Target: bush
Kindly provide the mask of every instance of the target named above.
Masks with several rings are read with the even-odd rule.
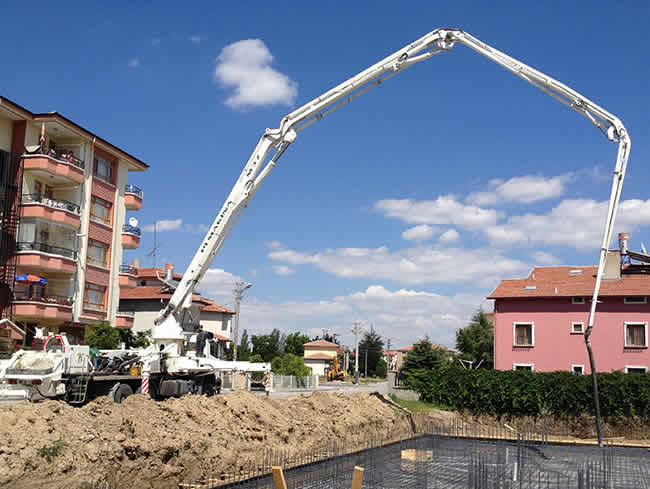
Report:
[[[549,414],[563,417],[594,413],[591,376],[573,374],[569,372],[549,372],[474,370],[447,367],[433,370],[412,372],[407,378],[408,384],[419,393],[422,401],[449,406],[474,413],[501,416],[538,416],[542,414]],[[615,372],[598,374],[601,414],[608,417],[638,417],[650,420],[650,374],[627,374]]]
[[[292,375],[300,378],[311,375],[311,369],[305,366],[303,358],[292,354],[287,353],[281,356],[274,358],[271,363],[273,372],[280,375]]]
[[[387,366],[386,362],[382,359],[378,360],[375,372],[375,376],[379,378],[386,378],[387,372]]]
[[[112,327],[108,321],[102,321],[98,323],[87,327],[85,333],[85,343],[91,347],[94,347],[100,349],[118,349],[120,342],[120,338],[119,329]]]
[[[65,445],[64,441],[60,439],[56,441],[51,445],[45,445],[38,449],[37,452],[38,455],[43,458],[46,458],[48,462],[52,462],[54,458],[60,455]]]

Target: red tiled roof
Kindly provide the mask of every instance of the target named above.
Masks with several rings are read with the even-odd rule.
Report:
[[[203,306],[200,309],[201,312],[218,312],[225,313],[234,314],[234,312],[225,307],[215,303],[214,303]]]
[[[447,351],[452,351],[447,348],[443,346],[436,344],[432,344],[432,349],[436,350]],[[412,345],[405,347],[398,350],[396,351],[403,352],[409,352],[413,350],[414,345]]]
[[[231,339],[215,333],[213,333],[214,337],[215,338],[220,341],[228,342],[232,342],[232,340]]]
[[[167,271],[163,268],[138,268],[137,270],[138,278],[157,278],[159,277],[164,278]],[[182,275],[178,273],[174,272],[173,277],[174,280],[182,280]]]
[[[324,354],[313,354],[315,355],[306,356],[305,355],[304,360],[331,360],[335,357]]]
[[[339,347],[340,346],[335,343],[334,343],[324,340],[320,339],[318,340],[306,343],[303,346],[306,348],[334,348],[338,349]]]
[[[154,285],[150,286],[139,286],[132,288],[124,288],[120,290],[120,299],[131,300],[169,300],[172,295],[172,291],[163,291],[163,286]],[[201,308],[202,311],[211,312],[222,312],[226,314],[233,314],[235,312],[210,300],[202,297],[198,294],[193,294],[192,301],[204,304]]]
[[[535,267],[525,279],[503,280],[487,299],[539,297],[561,297],[592,296],[594,287],[597,266],[571,267]],[[605,280],[601,281],[600,296],[629,296],[650,295],[650,275],[640,274],[623,274],[619,280]],[[582,273],[568,274],[572,270],[582,270]]]

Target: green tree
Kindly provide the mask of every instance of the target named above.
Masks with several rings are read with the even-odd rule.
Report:
[[[102,321],[95,324],[87,326],[85,333],[85,343],[91,347],[94,347],[100,349],[118,349],[120,342],[120,338],[119,329],[112,327],[109,321]]]
[[[381,337],[374,329],[375,328],[371,326],[370,330],[365,332],[363,337],[359,344],[359,368],[361,372],[365,372],[366,362],[366,354],[367,356],[367,376],[376,376],[377,364],[381,358],[384,345],[384,343]]]
[[[252,335],[251,342],[253,346],[252,352],[261,355],[265,362],[269,362],[284,352],[285,346],[285,341],[286,337],[281,333],[279,329],[275,328],[270,334],[262,335]]]
[[[427,335],[423,339],[413,345],[413,349],[408,353],[400,371],[400,376],[405,379],[407,385],[412,388],[416,389],[421,385],[428,373],[438,368],[442,365],[446,355],[440,350],[434,349]]]
[[[240,341],[237,350],[237,361],[248,361],[251,354],[251,350],[249,342],[248,334],[246,329],[244,329],[241,335]],[[228,358],[228,351],[227,354],[227,358],[232,361],[233,357],[233,349],[232,344],[229,348],[229,354],[230,358]]]
[[[381,357],[377,363],[377,364],[375,373],[376,377],[382,378],[386,378],[387,372],[387,365],[385,361]]]
[[[289,353],[287,353],[274,359],[271,363],[273,372],[282,375],[292,375],[299,378],[311,375],[311,369],[305,366],[303,358]]]
[[[249,357],[248,361],[252,363],[263,363],[264,361],[260,354],[253,354]]]
[[[309,337],[299,332],[294,333],[290,334],[286,337],[286,341],[285,352],[298,356],[304,356],[304,344],[310,341]]]
[[[337,339],[337,336],[329,333],[325,333],[322,338],[319,336],[315,336],[313,339],[314,341],[322,339],[322,340],[334,343],[340,346],[340,340]]]
[[[146,348],[151,342],[151,330],[139,331],[134,334],[132,330],[128,329],[119,329],[119,341],[125,344],[125,347],[130,349],[135,348]]]
[[[481,307],[472,318],[469,324],[465,327],[458,330],[456,334],[456,348],[461,353],[460,358],[467,360],[473,360],[475,366],[482,361],[481,367],[492,368],[493,364],[494,330],[493,324],[487,317]]]

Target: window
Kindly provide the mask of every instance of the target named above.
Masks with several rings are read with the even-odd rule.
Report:
[[[625,297],[624,299],[624,303],[627,304],[646,304],[647,302],[647,297]]]
[[[90,264],[102,266],[107,266],[108,260],[108,253],[109,245],[93,240],[89,239],[88,244],[88,249],[87,262]]]
[[[112,224],[111,223],[111,214],[112,204],[106,201],[95,196],[92,196],[91,201],[91,217],[95,220],[102,222],[108,225]]]
[[[585,298],[583,297],[572,297],[572,304],[584,304],[585,302]]]
[[[534,323],[514,323],[513,328],[514,342],[514,346],[534,346]]]
[[[513,364],[513,370],[533,371],[534,371],[534,364]]]
[[[93,175],[98,178],[104,181],[109,183],[113,183],[113,163],[105,159],[100,156],[95,155],[94,164]]]
[[[647,347],[647,323],[625,323],[625,347]]]
[[[37,181],[34,181],[34,193],[35,199],[36,201],[40,201],[40,199],[42,192],[42,186],[41,182]]]
[[[575,364],[571,366],[572,372],[572,373],[582,375],[584,374],[584,365]]]
[[[582,322],[572,322],[571,325],[571,334],[583,334],[584,332],[584,323]]]
[[[625,366],[625,373],[646,373],[648,369],[647,368],[646,366]]]
[[[105,297],[106,287],[93,284],[87,282],[85,287],[84,304],[84,308],[94,310],[101,311],[105,311]]]

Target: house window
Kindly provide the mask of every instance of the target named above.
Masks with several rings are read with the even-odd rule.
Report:
[[[647,302],[647,297],[625,297],[624,299],[624,303],[627,304],[646,304]]]
[[[87,282],[85,287],[84,304],[84,308],[94,310],[101,311],[105,311],[105,303],[106,287],[93,284]]]
[[[534,323],[514,323],[513,328],[513,334],[514,346],[522,346],[529,347],[534,346]]]
[[[88,249],[87,262],[90,264],[106,267],[108,262],[108,253],[109,245],[93,240],[89,239],[88,244]]]
[[[625,373],[646,373],[649,369],[645,366],[625,366]]]
[[[572,322],[571,325],[571,334],[583,334],[584,332],[584,323],[582,322]]]
[[[625,323],[625,347],[648,347],[647,340],[647,323]]]
[[[584,365],[575,364],[571,366],[572,372],[572,373],[582,375],[584,374]]]
[[[572,297],[572,304],[585,304],[585,298],[583,297]]]
[[[93,175],[98,178],[104,181],[109,183],[113,183],[113,163],[99,156],[95,155],[94,162]]]
[[[91,201],[91,216],[93,219],[109,225],[111,224],[111,214],[112,204],[106,201],[95,196],[92,196]]]
[[[513,364],[513,370],[532,371],[534,371],[534,364]]]

